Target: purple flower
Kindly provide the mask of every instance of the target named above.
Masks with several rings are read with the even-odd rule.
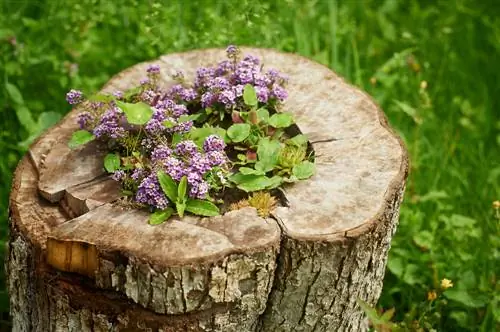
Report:
[[[208,161],[210,166],[220,166],[226,163],[227,159],[226,154],[220,151],[211,151],[206,154],[206,157]]]
[[[189,196],[193,198],[203,199],[206,198],[207,192],[208,194],[209,187],[208,183],[204,181],[201,181],[191,186],[189,192]]]
[[[238,82],[243,85],[248,84],[250,84],[254,82],[254,71],[252,68],[242,67],[238,67],[235,72],[233,78]]]
[[[116,90],[111,94],[118,99],[122,99],[124,95],[122,91],[118,90]]]
[[[203,149],[205,152],[216,151],[223,151],[226,145],[223,139],[216,135],[209,135],[205,140],[203,144]]]
[[[269,95],[269,91],[266,87],[256,86],[255,89],[257,96],[258,101],[262,103],[266,103],[268,101]]]
[[[149,78],[142,78],[140,81],[140,85],[144,85],[142,86],[149,84],[150,82]]]
[[[168,97],[172,99],[188,102],[195,100],[198,96],[195,90],[191,88],[186,88],[181,85],[182,84],[177,84],[170,88],[170,89],[167,93]]]
[[[273,82],[267,75],[263,75],[259,73],[260,74],[255,75],[255,85],[261,87],[267,87],[273,83]]]
[[[172,112],[172,115],[177,118],[188,113],[188,110],[185,105],[180,105],[176,104],[171,108]]]
[[[159,74],[160,70],[160,66],[157,64],[152,64],[150,65],[149,65],[147,69],[147,73],[154,74]]]
[[[123,112],[117,107],[112,107],[105,112],[102,116],[100,120],[98,125],[94,128],[93,133],[96,137],[107,137],[115,139],[123,137],[127,134],[126,130],[120,125],[121,120],[123,116]]]
[[[240,84],[236,85],[235,84],[233,91],[234,89],[234,92],[236,96],[237,97],[241,97],[243,94],[244,89],[244,85]]]
[[[168,206],[168,202],[167,198],[163,192],[161,188],[156,174],[152,173],[141,181],[136,194],[135,199],[138,203],[146,204],[159,209],[164,209]]]
[[[66,98],[67,102],[71,105],[75,105],[78,104],[83,101],[83,94],[81,91],[72,89],[66,94]]]
[[[241,62],[243,63],[247,63],[252,65],[257,66],[261,63],[260,62],[259,58],[252,55],[246,55]]]
[[[210,79],[214,77],[215,71],[215,69],[210,67],[202,67],[197,70],[197,71],[194,84],[195,88],[199,88],[206,87],[206,85]]]
[[[201,99],[202,107],[206,108],[212,106],[216,99],[216,96],[211,92],[206,92],[202,95]]]
[[[86,111],[85,111],[78,114],[78,119],[77,121],[79,125],[80,129],[84,129],[87,125],[94,120],[94,117],[90,112]]]
[[[172,149],[165,145],[160,145],[154,149],[151,155],[151,160],[154,162],[156,162],[164,160],[172,154]]]
[[[186,133],[190,131],[193,125],[193,121],[187,121],[179,123],[177,125],[170,130],[168,131],[181,134]]]
[[[229,45],[226,49],[226,51],[228,58],[234,58],[238,55],[239,51],[238,47],[234,45]]]
[[[199,172],[197,173],[204,174],[211,170],[210,161],[206,156],[203,156],[199,153],[197,153],[192,156],[191,157],[189,161],[189,167],[190,171],[195,172]]]
[[[114,180],[118,182],[123,180],[126,176],[126,173],[122,170],[116,170],[111,177]]]
[[[136,181],[142,180],[147,174],[147,172],[142,168],[137,168],[132,172],[131,177],[132,179]]]
[[[199,173],[193,172],[191,172],[187,174],[187,180],[188,184],[192,186],[198,184],[201,180],[202,182],[202,177]]]
[[[156,96],[156,92],[150,89],[146,89],[148,90],[143,91],[140,96],[141,100],[149,104],[152,104]]]
[[[227,107],[229,107],[235,104],[235,100],[236,98],[235,93],[231,90],[223,90],[218,96],[218,101],[223,104]]]
[[[226,78],[222,77],[217,77],[213,79],[211,79],[208,83],[208,84],[211,89],[220,90],[229,89],[230,85],[228,80]]]
[[[280,101],[284,101],[288,96],[288,94],[285,89],[278,85],[274,85],[270,95]]]
[[[180,181],[182,177],[186,175],[187,173],[187,169],[185,164],[180,160],[176,158],[171,156],[172,157],[167,157],[163,163],[163,167],[166,173],[176,181]]]
[[[225,61],[221,61],[217,66],[215,70],[215,75],[220,76],[222,76],[226,74],[232,70],[233,66],[232,62],[231,62],[227,60],[223,60]]]
[[[184,156],[192,156],[196,153],[198,152],[198,148],[196,144],[193,141],[189,140],[179,142],[176,146],[175,151],[176,154]]]

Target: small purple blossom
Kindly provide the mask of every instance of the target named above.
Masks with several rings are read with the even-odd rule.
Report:
[[[102,115],[98,125],[94,128],[93,133],[97,138],[104,137],[108,137],[114,139],[124,137],[127,133],[125,129],[120,125],[121,120],[123,116],[123,112],[117,107],[113,107],[109,109]]]
[[[228,58],[233,58],[237,56],[239,52],[239,50],[237,46],[233,45],[229,45],[226,49],[226,51]]]
[[[193,141],[189,140],[184,140],[186,141],[182,141],[177,144],[175,150],[176,154],[184,156],[193,156],[197,151],[198,153],[198,148],[196,144]]]
[[[143,179],[138,187],[135,199],[138,203],[146,204],[159,209],[164,209],[168,206],[168,202],[167,198],[161,188],[156,174],[153,173]]]
[[[143,179],[147,174],[147,172],[142,168],[137,168],[132,172],[131,177],[134,181],[138,181]]]
[[[154,149],[151,155],[151,160],[154,162],[156,162],[164,160],[168,157],[172,155],[172,149],[165,145],[160,145]]]
[[[226,108],[231,106],[235,104],[235,100],[236,98],[235,93],[231,90],[223,90],[218,96],[218,101],[226,106]]]
[[[278,85],[274,85],[270,95],[280,101],[284,101],[288,96],[288,94],[284,88]]]
[[[124,95],[122,91],[118,90],[116,90],[111,94],[118,99],[122,99]]]
[[[157,64],[152,64],[150,65],[149,65],[147,69],[147,73],[154,74],[159,74],[160,70],[160,66]]]
[[[126,177],[126,173],[122,170],[116,170],[111,177],[114,181],[120,182],[121,181]]]
[[[256,86],[255,89],[257,96],[258,101],[262,103],[267,103],[269,96],[269,91],[266,87]]]
[[[206,92],[202,95],[201,99],[202,107],[206,108],[212,106],[212,105],[216,100],[216,95],[215,95],[211,92]]]
[[[83,94],[81,91],[73,89],[72,89],[66,94],[66,98],[67,102],[71,105],[75,105],[78,104],[83,101]]]
[[[227,159],[227,158],[226,154],[220,151],[211,151],[206,154],[206,157],[208,161],[210,166],[214,167],[215,166],[220,166],[226,163]]]
[[[157,95],[156,92],[150,89],[146,89],[148,90],[143,91],[140,96],[141,100],[149,104],[152,104],[155,99],[156,95]]]
[[[191,186],[189,192],[189,196],[193,198],[203,199],[207,197],[206,196],[209,190],[209,186],[207,182],[205,181],[201,181]]]
[[[219,76],[219,77],[224,75],[228,73],[232,70],[233,66],[233,65],[230,61],[226,60],[219,62],[215,70],[215,75]]]
[[[167,157],[163,163],[163,167],[166,173],[176,181],[180,181],[182,177],[186,175],[187,173],[187,169],[185,164],[179,159],[171,156],[172,157]]]
[[[140,85],[144,85],[143,86],[148,84],[150,83],[150,79],[148,78],[142,78],[140,81]]]
[[[203,144],[203,149],[205,152],[216,151],[223,151],[226,145],[223,139],[216,135],[209,135],[205,140]]]
[[[80,113],[79,112],[77,121],[81,130],[85,128],[94,120],[94,116],[89,112],[87,111],[85,111]]]

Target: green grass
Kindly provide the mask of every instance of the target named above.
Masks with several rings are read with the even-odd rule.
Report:
[[[9,186],[16,163],[26,150],[26,140],[39,134],[39,130],[70,109],[64,100],[64,93],[72,87],[94,92],[114,74],[135,63],[170,52],[230,44],[262,46],[299,53],[327,65],[353,83],[371,94],[386,112],[392,125],[404,139],[411,155],[411,171],[398,231],[393,241],[383,293],[379,305],[384,308],[395,307],[397,321],[415,312],[429,290],[438,287],[440,278],[453,279],[455,286],[445,294],[445,303],[432,315],[432,324],[438,331],[493,331],[500,327],[500,288],[497,281],[500,268],[500,221],[495,215],[491,202],[500,199],[500,28],[500,5],[492,1],[345,1],[193,1],[124,1],[120,6],[114,1],[4,1],[0,5],[0,176],[0,215],[2,238],[6,239]],[[7,298],[4,291],[0,296],[2,309],[7,310]],[[421,81],[427,81],[427,89],[421,89]]]

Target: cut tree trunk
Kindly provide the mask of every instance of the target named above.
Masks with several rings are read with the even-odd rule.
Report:
[[[408,169],[407,153],[400,140],[388,126],[385,116],[368,96],[346,83],[327,68],[300,56],[268,50],[244,48],[243,52],[260,56],[266,68],[276,68],[289,76],[289,97],[282,109],[292,113],[301,132],[308,136],[314,150],[317,173],[311,179],[286,187],[285,194],[288,205],[276,209],[269,219],[259,218],[253,208],[246,208],[211,218],[186,217],[156,226],[148,225],[145,211],[121,209],[116,203],[120,196],[118,186],[106,176],[102,167],[103,149],[96,144],[73,150],[68,149],[67,142],[76,125],[77,108],[35,142],[17,167],[10,199],[10,249],[7,264],[13,331],[364,331],[368,323],[358,303],[358,299],[374,305],[380,295],[391,238],[395,232]],[[226,56],[222,49],[210,49],[163,56],[154,63],[161,65],[163,85],[174,84],[169,74],[182,69],[188,79],[193,79],[196,67],[214,64]],[[127,89],[137,84],[144,74],[148,63],[142,63],[128,69],[114,77],[104,88],[104,92]]]

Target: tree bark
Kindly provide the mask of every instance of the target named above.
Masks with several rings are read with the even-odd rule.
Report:
[[[76,109],[34,143],[17,168],[10,199],[10,241],[7,267],[13,331],[293,331],[362,331],[367,329],[367,322],[357,299],[374,305],[380,295],[390,242],[396,228],[408,170],[407,153],[400,140],[389,127],[383,114],[368,96],[346,83],[327,68],[301,57],[269,50],[244,48],[243,52],[260,56],[266,68],[276,68],[289,76],[289,98],[283,108],[294,115],[299,130],[308,136],[314,150],[317,173],[314,177],[285,188],[288,205],[277,208],[269,219],[260,218],[252,207],[211,218],[184,217],[155,227],[147,225],[147,214],[141,211],[124,209],[117,204],[120,196],[118,186],[106,176],[101,166],[104,150],[97,144],[74,150],[67,149],[68,138],[76,128]],[[212,49],[163,56],[155,62],[162,67],[162,84],[175,84],[168,74],[182,69],[188,79],[193,78],[196,68],[216,63],[224,58],[224,50]],[[136,84],[144,74],[147,62],[128,69],[114,77],[104,88],[104,92],[127,89]]]

